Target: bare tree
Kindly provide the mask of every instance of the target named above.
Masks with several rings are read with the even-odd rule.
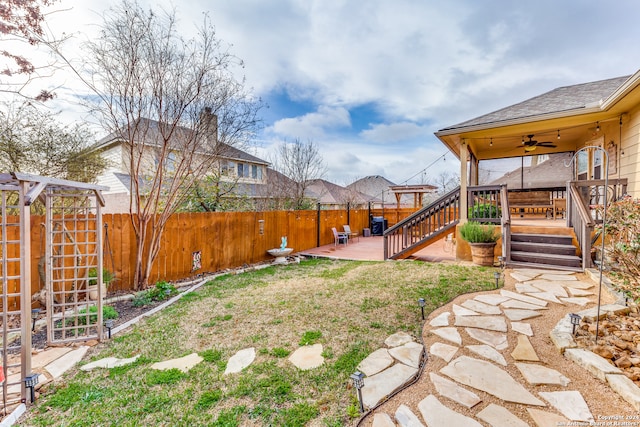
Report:
[[[56,61],[38,65],[34,64],[33,60],[26,57],[24,51],[26,46],[34,46],[40,44],[50,45],[56,48],[63,40],[56,40],[45,33],[43,26],[46,16],[42,8],[50,6],[59,0],[0,0],[0,34],[5,36],[4,42],[15,42],[10,50],[5,46],[0,49],[0,55],[4,60],[0,70],[3,79],[0,83],[0,92],[20,95],[40,101],[44,101],[53,97],[53,93],[47,90],[42,90],[33,97],[25,95],[24,91],[26,87],[34,78],[41,77],[43,70],[50,70]]]
[[[233,76],[233,68],[242,64],[216,36],[207,18],[195,38],[186,41],[177,30],[175,12],[158,14],[152,10],[145,11],[135,2],[125,0],[105,14],[99,37],[87,45],[92,56],[87,63],[92,72],[88,78],[78,72],[96,93],[98,102],[93,106],[102,116],[103,122],[126,147],[132,186],[130,194],[131,219],[137,242],[135,281],[136,290],[147,286],[150,272],[159,250],[162,233],[169,218],[184,203],[194,184],[214,166],[226,148],[246,142],[258,125],[257,113],[261,105],[245,90],[244,84]]]
[[[16,171],[92,183],[107,165],[107,161],[96,152],[90,150],[90,144],[95,140],[87,127],[82,125],[63,125],[56,120],[55,114],[49,111],[42,111],[29,102],[18,104],[7,104],[0,111],[0,168],[4,171]]]
[[[310,206],[305,194],[311,180],[323,178],[327,170],[326,166],[316,144],[310,140],[303,142],[297,138],[292,142],[284,142],[279,145],[276,156],[272,161],[272,168],[289,179],[278,180],[279,187],[273,189],[271,196],[277,198],[290,200],[291,209],[299,210],[306,209]]]
[[[459,185],[459,174],[453,172],[447,171],[443,171],[437,175],[434,181],[434,185],[438,187],[439,194],[443,195],[447,193],[455,188]]]

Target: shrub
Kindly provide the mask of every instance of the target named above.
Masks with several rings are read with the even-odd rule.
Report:
[[[485,225],[472,221],[468,221],[459,228],[460,236],[466,241],[470,243],[495,243],[500,238],[500,234],[497,233],[495,225]]]
[[[468,208],[468,217],[472,219],[500,218],[501,214],[501,210],[494,204],[488,203],[475,203],[474,205]]]
[[[614,273],[618,278],[614,284],[619,290],[636,301],[640,300],[640,200],[634,200],[630,197],[626,197],[621,200],[613,203],[607,208],[606,229],[606,244],[610,251],[609,255],[614,264],[611,266]]]
[[[98,285],[97,284],[97,269],[95,268],[91,268],[88,272],[88,278],[89,276],[88,284],[92,286]],[[103,269],[102,274],[102,278],[103,282],[107,287],[109,284],[113,279],[113,274],[107,269]]]
[[[153,287],[143,291],[136,293],[132,301],[133,306],[139,307],[151,304],[154,302],[165,300],[172,296],[176,295],[178,292],[174,285],[164,281],[159,282]]]

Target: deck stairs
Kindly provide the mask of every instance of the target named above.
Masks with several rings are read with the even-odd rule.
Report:
[[[511,230],[510,243],[510,258],[506,264],[511,267],[521,267],[540,268],[579,271],[583,271],[582,259],[573,230],[567,227],[521,227],[513,225]]]

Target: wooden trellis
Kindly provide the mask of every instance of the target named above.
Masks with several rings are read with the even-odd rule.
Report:
[[[33,374],[31,363],[32,339],[32,290],[31,215],[36,205],[45,212],[46,243],[45,248],[45,274],[47,339],[50,343],[102,338],[102,294],[101,290],[102,274],[102,222],[100,208],[105,205],[101,192],[107,188],[89,184],[19,173],[0,174],[0,305],[1,368],[5,378],[1,385],[3,413],[14,405],[29,400],[25,379]],[[93,268],[99,294],[95,300],[90,299],[87,286]]]

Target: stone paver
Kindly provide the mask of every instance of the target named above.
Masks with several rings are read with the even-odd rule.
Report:
[[[490,360],[503,366],[507,366],[507,363],[503,356],[494,348],[485,344],[480,345],[470,345],[466,346],[469,350],[478,355]]]
[[[523,335],[518,335],[517,340],[517,344],[511,354],[514,359],[520,361],[538,361],[540,360],[529,340],[527,336]]]
[[[398,363],[385,370],[375,375],[364,378],[364,385],[362,389],[363,402],[366,407],[371,408],[377,404],[380,400],[388,395],[397,388],[408,381],[412,377],[416,374],[418,370],[403,364]]]
[[[480,342],[491,346],[499,350],[503,350],[507,348],[508,344],[507,335],[504,333],[473,328],[465,328],[465,330],[470,337]]]
[[[86,346],[82,346],[78,348],[68,352],[63,355],[59,358],[46,365],[44,368],[51,376],[54,379],[61,377],[65,372],[80,362],[90,347]]]
[[[398,408],[395,413],[395,418],[398,423],[400,427],[424,427],[424,425],[408,406],[401,404]]]
[[[503,309],[504,313],[507,318],[512,321],[519,321],[533,318],[537,317],[542,316],[543,313],[534,310],[518,309]]]
[[[320,366],[324,363],[324,357],[322,356],[323,348],[322,344],[315,344],[310,346],[304,346],[299,348],[290,355],[288,359],[292,364],[301,370],[307,370],[316,368]],[[254,352],[254,358],[255,356],[255,350]]]
[[[548,292],[558,297],[567,297],[569,296],[566,289],[561,284],[554,282],[550,282],[543,280],[534,281],[527,283],[538,289],[537,293],[541,291],[544,292]]]
[[[563,283],[564,286],[572,288],[585,290],[593,288],[595,286],[593,283],[580,281],[574,281],[570,282],[567,282]]]
[[[549,412],[533,408],[526,408],[529,414],[536,424],[534,424],[538,427],[554,427],[558,426],[567,425],[567,418],[554,413]]]
[[[629,312],[630,308],[623,305],[615,304],[609,304],[605,305],[601,305],[599,315],[601,320],[606,317],[610,313],[619,314],[625,314]],[[597,306],[596,306],[589,309],[583,310],[576,314],[581,315],[585,320],[594,321],[598,315]]]
[[[486,422],[493,427],[528,427],[528,424],[503,407],[495,404],[490,404],[477,414],[478,418]]]
[[[515,331],[528,336],[533,336],[532,326],[528,323],[518,322],[512,321],[511,324],[512,329]]]
[[[548,308],[534,304],[528,303],[523,301],[515,300],[509,300],[499,305],[503,308],[514,309],[538,310],[545,310]]]
[[[452,307],[454,315],[457,317],[468,316],[478,316],[481,314],[479,313],[474,311],[458,305],[454,304],[453,303],[453,307]]]
[[[570,274],[559,274],[558,272],[554,272],[552,273],[547,273],[540,276],[539,275],[539,279],[542,279],[550,281],[577,281],[577,279],[574,275]]]
[[[475,328],[499,332],[507,332],[507,326],[505,318],[502,316],[483,316],[456,316],[455,318],[454,325],[458,327],[464,327]]]
[[[510,273],[510,276],[517,282],[524,282],[532,280],[533,277],[531,275],[522,273],[523,272],[517,272],[515,271]]]
[[[480,423],[449,408],[444,405],[433,395],[429,395],[418,404],[419,411],[429,427],[436,426],[475,427],[483,427]]]
[[[401,346],[389,349],[389,353],[393,358],[402,363],[411,367],[418,368],[420,363],[421,357],[423,350],[423,346],[415,342],[410,342]]]
[[[475,312],[487,315],[500,315],[501,311],[499,307],[481,302],[473,299],[469,299],[462,303],[461,306],[468,309],[475,311]]]
[[[517,292],[522,293],[540,292],[541,290],[530,284],[526,283],[516,283],[515,286]]]
[[[371,376],[382,371],[390,366],[394,363],[394,359],[386,348],[382,348],[375,351],[368,356],[362,361],[360,363],[357,368],[361,372],[367,376]]]
[[[388,347],[397,347],[405,344],[414,340],[412,336],[406,332],[400,331],[388,337],[385,341],[385,345]]]
[[[576,391],[559,391],[555,392],[540,392],[539,394],[567,418],[573,421],[593,422],[594,418],[589,409],[580,392]]]
[[[240,372],[251,364],[255,359],[255,348],[252,347],[238,351],[237,353],[228,360],[226,369],[224,373],[226,375]]]
[[[441,358],[447,362],[447,363],[451,361],[454,356],[459,349],[459,347],[453,346],[447,344],[436,342],[430,347],[429,351],[430,355],[436,356]]]
[[[452,381],[442,377],[435,373],[431,372],[429,375],[431,380],[439,394],[452,400],[459,404],[468,408],[471,408],[481,402],[481,399],[474,393],[460,386],[456,383]]]
[[[161,370],[178,369],[185,373],[204,360],[203,358],[196,353],[192,353],[188,355],[183,357],[155,363],[151,365],[150,369]]]
[[[36,354],[32,356],[32,360],[31,364],[33,369],[42,368],[66,354],[72,350],[71,348],[67,347],[52,347]]]
[[[432,329],[431,333],[432,332],[442,338],[458,345],[462,345],[462,339],[458,331],[455,327],[443,327],[436,329]]]
[[[581,348],[568,348],[563,352],[566,358],[577,363],[588,371],[597,378],[604,382],[606,381],[606,374],[622,374],[621,370],[615,366],[611,365],[607,360],[592,352]]]
[[[527,295],[547,301],[559,304],[563,304],[563,303],[554,293],[548,292],[539,292],[535,293],[529,293],[525,294]]]
[[[533,385],[538,385],[547,384],[565,386],[565,387],[571,382],[568,378],[556,370],[542,365],[522,363],[514,363],[527,382]]]
[[[375,413],[373,417],[372,427],[396,427],[396,425],[392,419],[388,414],[384,413]]]
[[[533,395],[505,371],[499,368],[492,363],[464,356],[460,356],[441,369],[440,372],[460,383],[486,392],[503,400],[510,402],[519,403],[537,406],[545,406],[545,404]]]
[[[548,305],[547,301],[541,300],[540,299],[510,291],[502,289],[501,291],[501,295],[514,299],[518,300],[539,306],[544,307]]]
[[[141,355],[136,355],[135,357],[122,359],[121,358],[109,357],[105,358],[83,365],[80,369],[84,371],[90,371],[97,368],[102,368],[111,369],[111,368],[123,366],[134,363]]]
[[[443,312],[431,320],[429,323],[430,326],[435,327],[445,326],[449,326],[449,318],[451,314],[450,312]]]
[[[510,299],[509,297],[501,296],[503,295],[493,294],[486,294],[484,295],[479,295],[474,298],[475,300],[491,305],[498,305]]]
[[[576,288],[568,287],[567,286],[567,290],[571,297],[581,297],[590,296],[594,295],[594,293],[590,291]]]
[[[593,301],[589,298],[585,297],[570,297],[568,298],[560,298],[563,303],[568,303],[583,306],[585,306]]]

